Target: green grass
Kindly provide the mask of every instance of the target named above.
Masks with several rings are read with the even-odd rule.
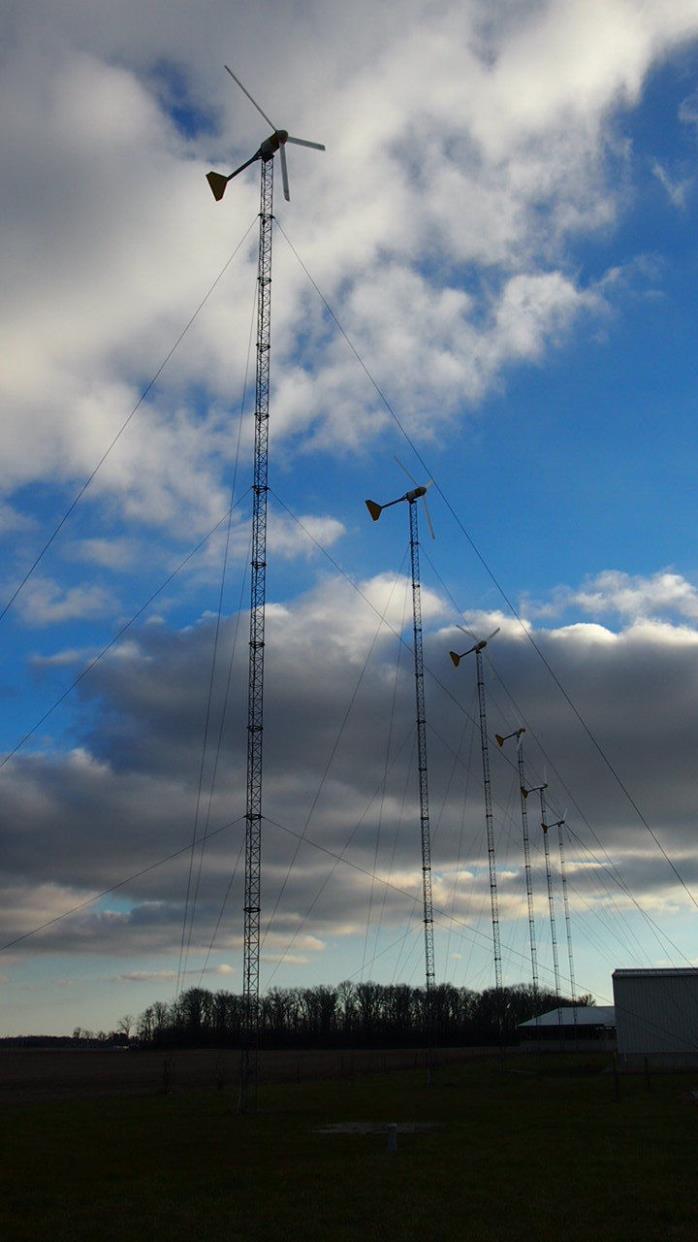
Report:
[[[234,1112],[230,1095],[215,1091],[98,1098],[5,1107],[2,1121],[0,1232],[3,1242],[141,1242],[213,1242],[245,1239],[362,1240],[519,1242],[671,1242],[698,1238],[698,1211],[693,1190],[698,1109],[689,1096],[694,1076],[655,1076],[648,1091],[643,1076],[621,1080],[621,1100],[615,1100],[612,1076],[579,1059],[547,1057],[538,1064],[523,1056],[515,1061],[517,1072],[501,1071],[495,1060],[442,1068],[428,1089],[421,1072],[408,1071],[370,1078],[262,1088],[258,1115],[243,1119]],[[322,1124],[349,1121],[441,1121],[441,1129],[399,1137],[397,1154],[388,1154],[385,1134],[327,1135],[314,1132]]]

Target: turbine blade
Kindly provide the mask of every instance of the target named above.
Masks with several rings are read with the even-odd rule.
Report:
[[[424,511],[430,533],[433,541],[436,539],[435,531],[433,525],[427,500],[426,495],[423,498]]]
[[[325,145],[305,140],[290,136],[289,135],[286,141],[298,145],[309,148],[325,151],[326,149]]]
[[[284,145],[280,145],[279,151],[281,166],[283,189],[284,197],[286,201],[290,201],[290,195],[287,164]]]
[[[495,637],[500,631],[501,627],[497,627],[488,637],[485,641],[485,642],[489,643],[493,637]]]
[[[278,129],[265,113],[240,80],[233,72],[227,64],[224,67],[263,118],[270,126],[275,133]]]
[[[407,469],[395,454],[394,459],[400,468],[407,477],[413,482],[415,486],[419,486],[418,482],[414,477]]]

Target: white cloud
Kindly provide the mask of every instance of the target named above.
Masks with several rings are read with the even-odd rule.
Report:
[[[698,89],[683,99],[678,110],[679,120],[685,124],[694,125],[698,125]]]
[[[72,559],[83,561],[102,567],[118,570],[128,568],[132,565],[137,552],[132,541],[124,537],[110,538],[102,538],[94,537],[75,541],[66,545],[64,549],[64,555]]]
[[[115,608],[114,600],[107,590],[97,585],[82,585],[66,589],[52,579],[35,575],[28,583],[18,601],[18,607],[25,622],[31,626],[40,627],[71,620],[85,621],[113,613]]]
[[[656,159],[652,167],[652,172],[666,192],[673,206],[682,210],[686,207],[686,201],[688,192],[693,183],[693,178],[687,178],[676,180],[671,177],[664,166]]]
[[[300,555],[311,556],[318,552],[317,544],[324,548],[332,547],[345,533],[345,527],[340,521],[329,516],[299,514],[296,521],[287,515],[271,512],[268,523],[268,546],[271,553],[280,557],[293,558]]]
[[[552,639],[567,641],[575,644],[577,650],[590,644],[615,644],[619,637],[612,631],[596,623],[576,622],[571,624],[550,630]]]
[[[0,503],[0,534],[16,533],[33,529],[36,525],[35,520],[27,515],[20,512],[8,504]]]
[[[176,983],[178,979],[178,972],[173,969],[163,969],[159,970],[140,970],[128,971],[109,978],[109,982],[128,983]],[[181,973],[185,979],[193,976],[197,977],[213,975],[221,977],[227,977],[236,973],[236,968],[228,964],[223,963],[213,966],[187,970]]]
[[[665,569],[649,576],[633,575],[617,570],[606,570],[586,580],[580,588],[558,587],[553,591],[549,600],[525,605],[528,614],[538,617],[557,617],[566,609],[573,607],[593,616],[615,615],[627,624],[663,619],[671,621],[674,625],[678,618],[693,622],[698,621],[698,589],[683,576],[669,569]]]
[[[211,74],[210,47],[235,45],[250,68],[265,63],[269,77],[255,88],[273,114],[290,107],[292,128],[328,143],[326,156],[294,149],[291,234],[369,364],[416,432],[427,436],[466,402],[477,403],[513,364],[538,361],[585,317],[602,315],[608,290],[584,286],[570,269],[564,249],[571,238],[610,225],[621,204],[629,154],[608,127],[614,108],[636,102],[652,63],[698,32],[698,15],[691,0],[655,8],[630,0],[571,0],[497,12],[477,2],[433,8],[416,2],[383,11],[361,4],[352,24],[340,7],[308,4],[291,19],[278,13],[273,44],[261,12],[242,13],[214,0],[195,37],[185,8],[154,2],[147,16],[131,2],[86,23],[82,0],[66,0],[59,13],[40,5],[15,12],[2,78],[3,154],[15,173],[3,183],[7,300],[0,468],[7,491],[37,479],[82,480],[93,468],[257,210],[255,176],[235,182],[234,208],[210,201],[202,174],[211,161],[232,164],[260,141],[256,113],[223,73]],[[255,232],[163,375],[155,400],[141,409],[95,480],[93,495],[120,497],[128,521],[202,529],[224,510],[223,466],[234,450],[228,427],[230,398],[242,382],[254,287]],[[279,238],[274,319],[276,437],[296,436],[316,447],[364,444],[383,430],[385,419],[343,342],[335,341],[302,274]],[[193,137],[178,126],[175,105],[202,118]]]
[[[96,648],[66,648],[49,655],[35,653],[30,658],[31,665],[38,668],[47,667],[67,667],[77,664],[85,664],[98,653]]]

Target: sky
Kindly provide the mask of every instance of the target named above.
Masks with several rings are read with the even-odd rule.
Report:
[[[493,739],[522,726],[529,783],[547,782],[548,817],[563,819],[575,986],[610,1004],[614,967],[696,964],[695,780],[698,626],[695,371],[698,176],[698,0],[477,0],[275,4],[41,0],[5,6],[0,71],[3,265],[0,457],[1,767],[0,1034],[107,1029],[184,985],[241,990],[242,877],[258,165],[231,182],[222,203],[213,201],[204,173],[233,170],[269,135],[264,122],[224,69],[227,62],[277,125],[328,149],[288,148],[291,203],[276,194],[273,249],[269,549],[266,665],[262,989],[364,979],[424,982],[407,505],[393,507],[373,525],[363,499],[385,502],[426,481],[436,540],[420,525],[437,980],[481,990],[494,982],[481,760],[472,657],[454,669],[447,653],[499,626],[485,659],[504,982],[531,980],[515,750]],[[552,986],[552,949],[540,815],[529,814],[540,981]],[[556,835],[550,838],[562,989],[571,987]]]

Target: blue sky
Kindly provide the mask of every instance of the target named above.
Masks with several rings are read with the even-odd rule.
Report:
[[[353,976],[421,979],[419,925],[407,920],[420,880],[411,748],[414,712],[408,650],[396,641],[406,615],[407,511],[397,508],[370,524],[363,499],[391,500],[407,486],[394,455],[419,479],[428,467],[437,543],[424,543],[423,576],[437,920],[437,977],[478,988],[492,983],[478,747],[472,740],[472,672],[448,666],[457,623],[501,628],[488,672],[491,732],[526,722],[532,779],[548,775],[552,809],[567,816],[577,983],[607,1000],[612,966],[691,961],[695,907],[561,696],[438,492],[446,496],[689,887],[696,887],[693,793],[698,588],[694,392],[698,106],[698,4],[574,3],[405,5],[369,11],[350,30],[340,5],[280,10],[271,45],[260,15],[212,1],[194,32],[186,5],[112,10],[68,1],[10,15],[0,91],[10,123],[2,143],[16,175],[3,189],[7,272],[2,495],[3,591],[8,598],[237,246],[241,247],[77,508],[4,619],[2,747],[9,752],[226,512],[234,481],[236,493],[202,804],[216,827],[244,812],[245,616],[239,626],[220,760],[214,760],[230,648],[246,589],[252,394],[249,378],[237,447],[255,282],[257,171],[253,168],[214,204],[203,173],[235,167],[266,137],[261,120],[218,63],[227,58],[277,123],[327,146],[326,154],[289,148],[292,203],[277,199],[274,271],[267,792],[269,817],[350,860],[339,863],[304,844],[284,885],[295,838],[270,825],[265,848],[268,913],[284,888],[265,949],[263,985],[295,985]],[[192,835],[224,544],[223,526],[167,585],[141,618],[5,765],[3,944],[185,845]],[[104,1027],[173,993],[184,913],[186,855],[2,954],[6,1032]],[[507,981],[527,979],[527,938],[516,790],[510,766],[494,755],[496,818]],[[239,827],[219,834],[204,857],[186,982],[197,981],[239,845]],[[239,885],[237,880],[203,980],[211,986],[240,987]],[[407,443],[300,268],[283,235],[292,242],[410,437]],[[550,964],[540,838],[534,841],[541,962]],[[377,901],[368,871],[394,885]],[[410,958],[389,947],[407,932]],[[312,530],[321,552],[287,511]]]

